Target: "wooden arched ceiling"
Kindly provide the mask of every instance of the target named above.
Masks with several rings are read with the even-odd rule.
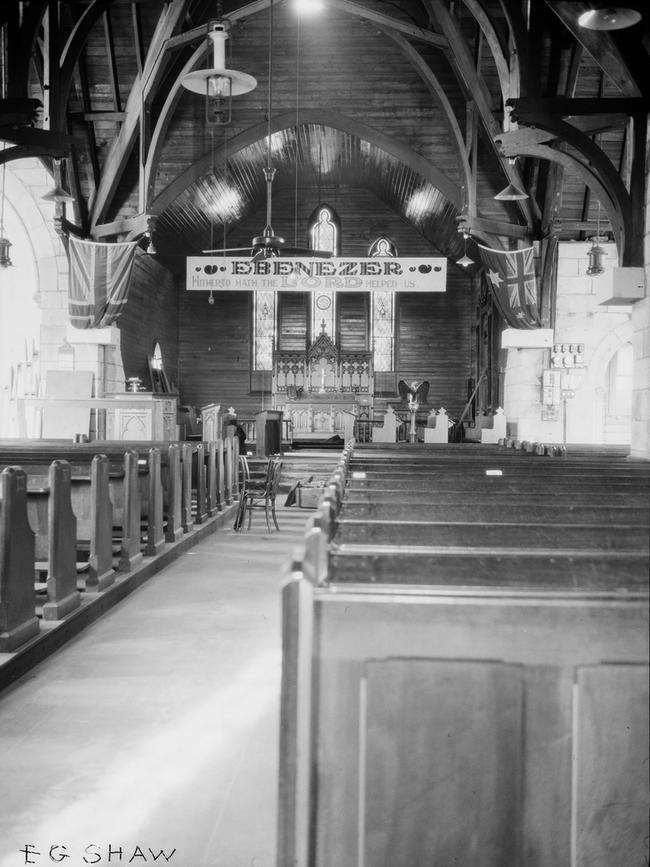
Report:
[[[462,253],[458,227],[504,247],[550,236],[578,240],[595,234],[598,223],[619,242],[625,264],[638,264],[641,254],[648,53],[648,15],[644,3],[629,0],[645,14],[640,25],[612,34],[580,30],[575,21],[587,4],[578,0],[540,0],[528,5],[512,0],[328,0],[320,18],[298,22],[289,0],[275,0],[274,9],[272,124],[278,200],[313,196],[327,158],[330,185],[373,193],[370,198],[415,226],[425,247],[455,258]],[[113,239],[153,229],[176,257],[200,250],[215,231],[236,238],[241,220],[265,223],[261,168],[265,162],[268,87],[269,1],[143,0],[26,0],[2,5],[0,19],[4,33],[4,100],[0,100],[1,161],[31,154],[44,158],[75,194],[75,207],[59,206],[63,230]],[[228,65],[256,76],[259,87],[234,101],[232,125],[211,132],[205,127],[202,100],[178,85],[183,72],[206,63],[206,22],[220,14],[232,22]],[[522,204],[497,203],[493,195],[510,181],[527,188],[531,197]],[[414,190],[422,193],[425,215],[410,205]],[[291,228],[296,211],[276,217]]]

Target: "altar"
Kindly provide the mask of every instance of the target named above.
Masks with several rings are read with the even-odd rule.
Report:
[[[329,439],[337,435],[345,441],[353,435],[354,422],[359,413],[360,403],[365,407],[371,404],[374,391],[372,351],[341,351],[324,331],[306,351],[275,351],[273,358],[272,385],[274,406],[282,410],[285,418],[292,422],[294,439]]]

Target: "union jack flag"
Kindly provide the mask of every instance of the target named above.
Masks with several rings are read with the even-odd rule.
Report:
[[[519,250],[509,251],[495,250],[478,244],[482,262],[491,285],[495,300],[505,319],[511,327],[532,329],[542,327],[538,308],[537,285],[535,271],[534,248],[530,247]]]
[[[69,238],[69,262],[70,268],[68,302],[69,317],[73,327],[82,329],[106,327],[118,319],[126,303],[137,243],[132,242],[109,244]]]

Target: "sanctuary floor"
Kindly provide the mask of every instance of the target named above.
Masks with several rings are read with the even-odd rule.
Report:
[[[171,864],[180,867],[275,867],[275,855],[281,649],[280,589],[291,553],[301,537],[309,511],[278,508],[279,533],[267,534],[263,514],[255,515],[250,533],[236,534],[227,525],[201,542],[0,695],[0,867],[61,863],[68,867],[83,867],[87,864]]]

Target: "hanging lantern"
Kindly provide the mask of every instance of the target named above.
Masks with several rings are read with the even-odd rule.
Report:
[[[602,261],[606,254],[602,247],[599,246],[595,238],[588,253],[589,263],[586,273],[590,276],[597,276],[601,274],[605,271]]]
[[[0,267],[6,268],[12,265],[11,260],[9,256],[9,249],[12,245],[8,239],[4,237],[0,237]]]
[[[227,69],[225,65],[225,43],[229,37],[230,21],[210,21],[208,33],[213,49],[213,68],[196,71],[185,75],[181,80],[181,84],[187,89],[204,96],[205,100],[206,124],[211,125],[228,125],[231,119],[231,97],[249,92],[258,85],[254,77],[240,71]]]

